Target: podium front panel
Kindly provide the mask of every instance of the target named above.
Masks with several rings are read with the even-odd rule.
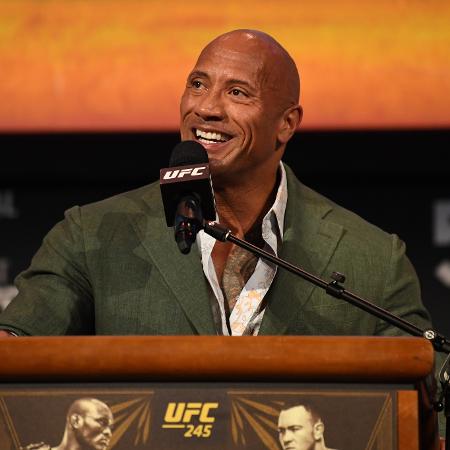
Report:
[[[0,449],[19,450],[37,442],[55,448],[61,441],[67,422],[67,414],[74,402],[81,400],[102,402],[108,407],[114,420],[111,429],[112,434],[107,433],[96,449],[135,450],[236,450],[240,449],[269,450],[282,449],[279,438],[278,423],[280,412],[301,405],[319,415],[325,429],[324,436],[327,447],[342,450],[368,450],[373,449],[394,450],[399,448],[397,417],[399,413],[398,393],[402,386],[368,385],[276,383],[190,383],[39,384],[3,384],[0,390]],[[410,419],[410,427],[418,429],[417,417]],[[411,386],[403,386],[406,393]]]

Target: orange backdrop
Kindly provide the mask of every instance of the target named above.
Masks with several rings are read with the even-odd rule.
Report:
[[[186,77],[202,47],[216,35],[234,28],[257,28],[272,34],[285,46],[295,59],[301,72],[305,128],[450,127],[450,2],[446,0],[356,0],[266,1],[260,0],[215,2],[202,0],[191,2],[180,0],[163,1],[123,0],[0,0],[0,131],[51,130],[176,130],[178,126],[178,105]]]

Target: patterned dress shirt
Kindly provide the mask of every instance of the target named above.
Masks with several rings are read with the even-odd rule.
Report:
[[[243,288],[230,314],[229,309],[225,303],[225,298],[217,277],[212,258],[212,251],[216,240],[202,231],[197,234],[197,244],[201,254],[203,270],[211,289],[211,305],[218,334],[239,336],[244,335],[257,335],[262,321],[266,305],[264,298],[272,283],[277,271],[276,266],[259,258],[254,271]],[[286,174],[282,163],[280,163],[280,172],[281,178],[274,203],[263,219],[262,224],[262,237],[264,241],[264,250],[276,255],[282,243],[284,220],[288,194]]]

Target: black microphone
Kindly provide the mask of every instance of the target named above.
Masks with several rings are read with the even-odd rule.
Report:
[[[195,241],[197,233],[202,229],[204,220],[216,220],[215,202],[210,174],[208,156],[203,146],[196,141],[183,141],[176,145],[172,152],[168,168],[160,169],[160,186],[167,226],[174,227],[175,239],[181,252],[185,254],[189,253],[192,245]]]

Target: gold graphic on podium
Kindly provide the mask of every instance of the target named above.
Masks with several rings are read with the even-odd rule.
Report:
[[[141,443],[145,444],[148,442],[150,434],[151,415],[150,404],[150,400],[146,397],[139,398],[123,402],[112,406],[111,409],[114,415],[114,429],[110,445],[112,449],[116,443],[117,443],[128,430],[132,428],[133,424],[136,424],[134,443],[135,447]]]
[[[249,399],[242,396],[232,396],[231,403],[231,428],[233,443],[236,445],[246,446],[246,435],[250,428],[258,437],[263,444],[265,449],[274,450],[279,450],[279,446],[277,440],[273,437],[277,430],[277,424],[280,408],[284,402],[267,400],[267,398],[264,403],[259,401]]]

